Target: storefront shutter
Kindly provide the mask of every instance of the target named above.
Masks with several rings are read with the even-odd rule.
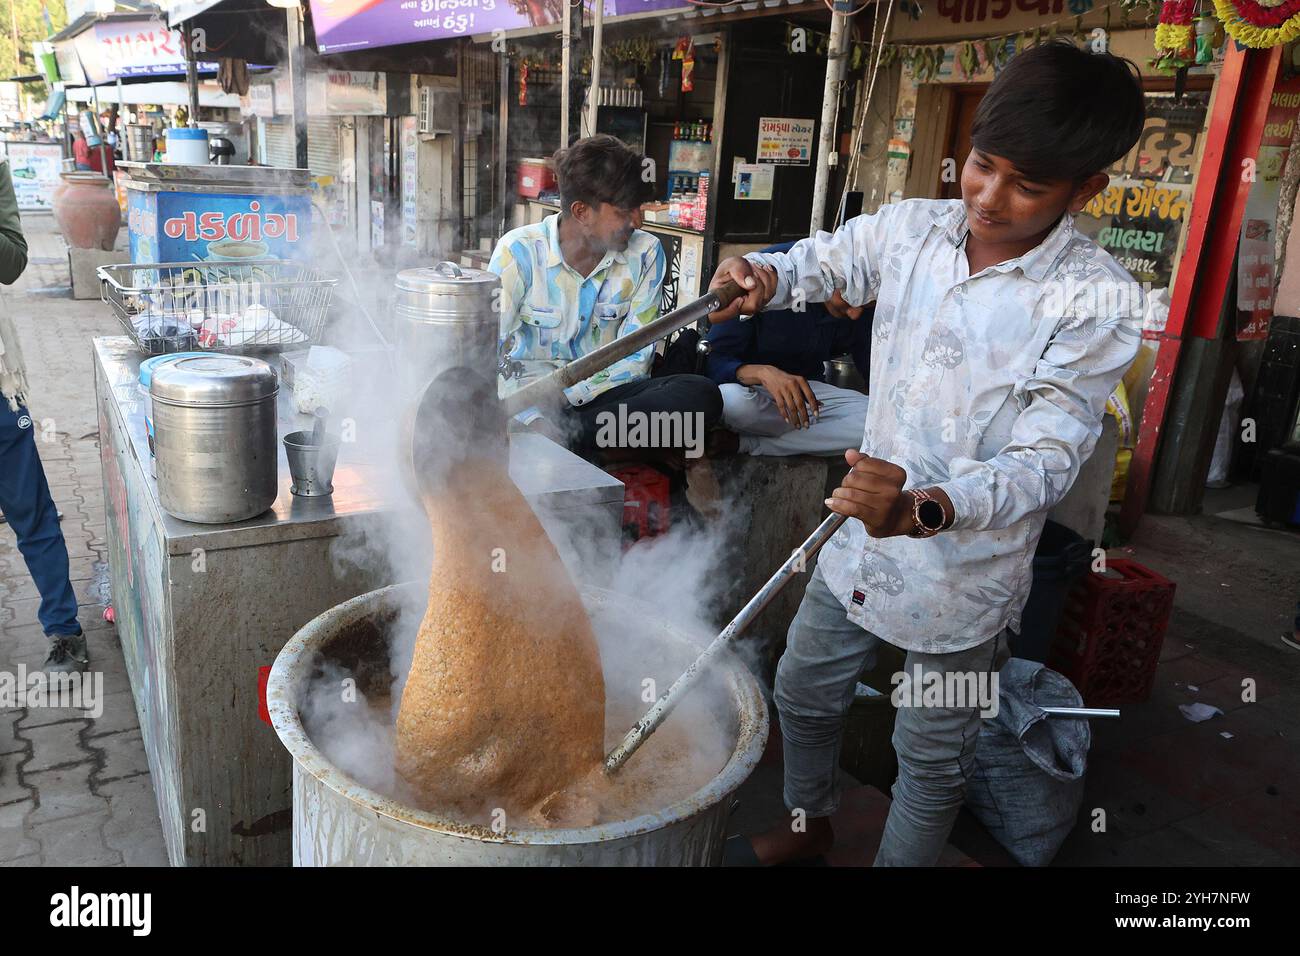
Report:
[[[279,168],[292,168],[296,167],[295,156],[295,149],[292,120],[288,117],[277,117],[275,121],[266,123],[266,153],[268,165]]]
[[[308,150],[309,168],[314,176],[327,176],[338,178],[340,174],[340,147],[339,118],[332,116],[308,117]]]

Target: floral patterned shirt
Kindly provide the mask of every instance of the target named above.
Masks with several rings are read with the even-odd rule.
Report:
[[[510,230],[498,243],[487,268],[501,277],[500,350],[513,374],[499,379],[499,393],[503,398],[526,384],[656,319],[667,259],[660,240],[643,230],[634,230],[626,250],[607,253],[587,277],[581,276],[564,261],[559,241],[559,214],[552,214],[539,223]],[[571,405],[580,406],[613,387],[648,377],[655,348],[651,344],[564,391]]]
[[[1022,256],[970,274],[965,248],[966,216],[961,200],[915,200],[887,206],[798,243],[786,254],[751,254],[746,258],[776,267],[779,286],[768,308],[781,309],[826,299],[837,288],[852,305],[875,301],[869,404],[861,451],[906,469],[906,488],[940,486],[954,502],[953,528],[929,539],[871,538],[860,521],[850,518],[819,556],[823,577],[854,622],[901,648],[930,653],[955,652],[978,645],[1009,626],[1016,631],[1031,586],[1033,556],[1049,509],[1064,496],[1096,444],[1107,399],[1137,354],[1145,297],[1130,275],[1065,215],[1042,243]]]

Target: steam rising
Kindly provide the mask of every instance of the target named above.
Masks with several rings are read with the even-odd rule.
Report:
[[[387,674],[360,676],[332,661],[320,661],[300,713],[305,729],[327,758],[359,783],[400,800],[412,799],[395,771],[394,723],[422,615],[433,554],[428,522],[405,475],[409,448],[406,430],[410,393],[404,394],[392,360],[370,323],[391,343],[394,318],[386,305],[392,294],[390,273],[352,269],[362,258],[348,229],[329,235],[329,225],[317,220],[314,259],[327,269],[348,270],[339,295],[356,299],[330,327],[327,342],[352,356],[354,377],[345,408],[330,409],[330,432],[344,435],[336,476],[353,468],[371,497],[370,507],[344,517],[330,550],[336,577],[356,580],[359,592],[401,582],[417,582],[391,630]],[[547,512],[533,506],[578,587],[596,585],[628,597],[633,603],[602,610],[592,620],[600,644],[607,687],[607,734],[616,741],[692,660],[695,651],[669,650],[663,643],[662,622],[670,623],[703,648],[718,630],[717,610],[732,583],[727,554],[744,533],[727,514],[701,530],[679,525],[663,536],[643,541],[616,557],[597,547],[610,516],[579,507]],[[724,681],[704,681],[655,736],[687,746],[677,761],[696,789],[720,769],[730,755],[734,735]],[[573,423],[561,424],[553,437],[565,443],[573,439]],[[465,421],[443,422],[448,434],[465,438]],[[656,759],[649,746],[628,765]],[[508,223],[509,205],[493,220]],[[355,693],[347,693],[349,678],[357,680]],[[410,264],[428,265],[440,256]],[[478,370],[491,378],[495,369]]]

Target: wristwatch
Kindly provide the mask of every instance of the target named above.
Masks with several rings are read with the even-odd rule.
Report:
[[[916,488],[908,492],[912,497],[912,513],[914,528],[908,536],[922,538],[933,536],[946,528],[951,522],[951,518],[946,512],[941,502],[924,489]]]

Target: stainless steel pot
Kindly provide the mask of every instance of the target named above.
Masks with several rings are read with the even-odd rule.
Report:
[[[857,367],[852,356],[842,356],[824,362],[827,383],[836,387],[858,391],[865,394],[867,390],[867,384]]]
[[[733,793],[750,774],[762,754],[768,731],[768,712],[759,683],[740,660],[727,651],[715,663],[721,695],[711,717],[725,729],[731,754],[715,776],[686,798],[637,818],[572,829],[492,829],[461,824],[399,803],[363,785],[335,766],[309,737],[299,717],[312,679],[322,660],[333,660],[354,670],[362,693],[387,692],[387,687],[364,687],[363,673],[388,679],[392,622],[424,591],[422,585],[404,584],[366,593],[326,612],[304,626],[280,651],[267,682],[267,701],[272,724],[293,759],[293,862],[300,866],[439,865],[514,866],[598,865],[702,866],[720,863]],[[700,648],[690,636],[668,624],[658,622],[618,655],[606,654],[606,687],[636,694],[646,674],[664,687],[694,659]],[[593,618],[656,621],[658,612],[644,602],[588,586],[582,598]],[[610,642],[627,640],[626,632],[607,636]],[[699,720],[679,710],[671,719]],[[611,669],[609,657],[627,658]],[[642,651],[644,660],[627,657]]]
[[[499,328],[498,301],[499,277],[488,271],[460,267],[450,262],[440,262],[435,267],[405,270],[397,275],[395,302],[396,327],[394,344],[398,363],[399,387],[404,398],[415,397],[439,372],[454,366],[467,366],[493,382],[496,376]]]
[[[248,357],[216,354],[182,359],[156,368],[149,388],[153,412],[156,471],[161,507],[176,518],[199,523],[226,523],[244,520],[265,512],[275,501],[278,489],[278,447],[276,437],[276,398],[279,386],[274,370],[263,360]]]

